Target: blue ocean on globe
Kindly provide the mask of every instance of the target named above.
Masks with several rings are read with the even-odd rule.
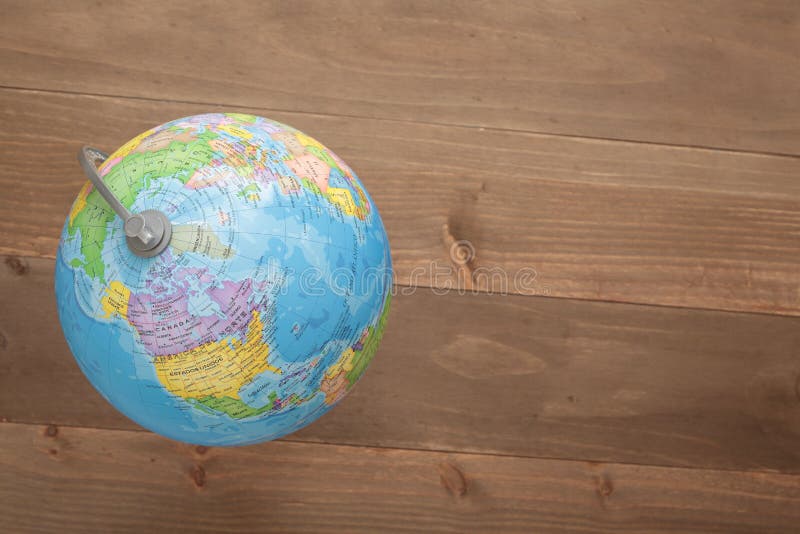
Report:
[[[55,286],[60,322],[70,349],[89,382],[118,410],[144,427],[175,440],[202,445],[243,445],[277,438],[304,427],[328,411],[350,391],[372,360],[383,334],[391,298],[392,276],[388,239],[376,207],[353,170],[318,141],[286,125],[251,115],[218,113],[182,118],[144,132],[110,155],[98,170],[106,184],[131,212],[160,209],[172,223],[170,247],[154,258],[142,258],[128,250],[121,221],[89,182],[81,190],[64,225],[57,256]]]

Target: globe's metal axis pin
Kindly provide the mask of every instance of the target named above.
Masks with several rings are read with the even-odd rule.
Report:
[[[78,160],[86,175],[96,189],[114,211],[123,221],[123,229],[125,233],[127,245],[134,254],[141,257],[153,257],[161,253],[169,244],[172,233],[172,226],[165,214],[157,210],[145,210],[139,213],[133,214],[124,206],[105,183],[97,170],[96,162],[104,162],[109,156],[98,149],[83,145],[78,154]]]

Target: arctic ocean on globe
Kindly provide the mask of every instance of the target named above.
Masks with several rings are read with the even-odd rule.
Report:
[[[352,169],[318,141],[288,126],[256,116],[228,113],[199,115],[176,120],[144,132],[107,157],[98,168],[77,196],[64,226],[58,251],[55,284],[60,322],[71,351],[90,382],[115,407],[142,426],[176,440],[202,445],[241,445],[273,439],[302,428],[325,413],[351,389],[374,356],[383,332],[391,297],[391,262],[387,237],[377,209]]]

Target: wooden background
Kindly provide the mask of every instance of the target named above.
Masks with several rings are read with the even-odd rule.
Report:
[[[0,477],[0,532],[111,532],[389,532],[797,532],[800,528],[800,7],[796,1],[686,1],[558,0],[535,2],[318,1],[217,3],[194,0],[66,3],[0,0]],[[390,236],[398,288],[384,343],[364,380],[334,411],[301,432],[275,442],[246,448],[214,449],[181,445],[143,431],[104,402],[86,381],[69,353],[57,323],[52,286],[54,253],[63,220],[84,179],[74,157],[82,143],[112,150],[137,133],[173,118],[213,110],[252,112],[289,123],[324,141],[356,169],[380,208]],[[477,256],[455,276],[435,279],[414,269],[451,262],[450,247],[461,239],[473,243]],[[527,288],[506,295],[477,275],[481,268],[536,271]]]

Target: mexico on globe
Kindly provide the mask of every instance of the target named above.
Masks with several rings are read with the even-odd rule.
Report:
[[[60,323],[71,351],[90,383],[119,411],[146,428],[173,439],[199,445],[243,445],[274,439],[304,427],[325,413],[350,390],[372,360],[382,336],[391,300],[392,274],[388,240],[377,209],[353,170],[320,142],[286,125],[253,115],[216,113],[182,118],[148,130],[109,155],[85,146],[78,158],[89,180],[81,189],[65,222],[58,250],[55,283]]]

